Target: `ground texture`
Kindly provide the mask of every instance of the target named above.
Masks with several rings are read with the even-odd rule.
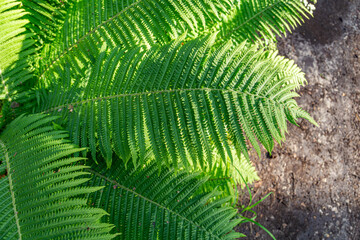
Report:
[[[280,40],[278,45],[281,54],[294,60],[303,70],[306,74],[309,84],[300,90],[301,97],[297,99],[298,103],[313,116],[320,126],[316,128],[306,121],[300,121],[300,127],[290,126],[287,139],[281,146],[277,145],[272,156],[263,152],[262,159],[253,158],[262,181],[256,184],[253,191],[257,200],[271,191],[272,195],[255,209],[259,214],[257,220],[272,232],[278,240],[287,239],[307,240],[311,239],[360,240],[360,234],[360,49],[360,0],[319,0],[315,14],[315,18],[309,20],[292,34]],[[249,239],[271,239],[259,228],[254,226],[239,230],[246,233]]]

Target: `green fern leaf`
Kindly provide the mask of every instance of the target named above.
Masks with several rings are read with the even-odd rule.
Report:
[[[106,186],[103,190],[88,195],[88,203],[96,207],[101,207],[111,214],[105,218],[108,222],[116,225],[116,232],[122,233],[116,239],[230,239],[234,239],[243,235],[232,230],[242,220],[234,218],[238,211],[230,206],[222,206],[230,197],[213,200],[219,193],[215,191],[198,194],[194,193],[205,183],[207,178],[200,177],[198,173],[188,173],[172,169],[162,168],[160,173],[155,164],[149,164],[136,170],[131,167],[125,169],[119,160],[115,160],[114,165],[111,169],[107,170],[105,164],[94,165],[88,171],[93,174],[92,180],[88,182],[87,186]]]
[[[54,131],[51,122],[56,118],[39,115],[31,115],[29,116],[22,116],[13,121],[0,136],[0,173],[7,172],[6,176],[0,179],[0,239],[53,239],[111,239],[117,236],[109,233],[114,226],[99,221],[101,217],[108,214],[103,210],[98,208],[91,208],[86,206],[86,199],[78,196],[94,192],[102,187],[81,187],[80,185],[89,180],[83,176],[90,174],[83,171],[86,166],[76,164],[82,159],[69,156],[83,149],[76,148],[64,139],[67,135],[64,131]]]
[[[269,152],[273,149],[273,138],[279,142],[284,140],[286,129],[286,119],[296,123],[295,119],[300,116],[312,119],[302,114],[292,97],[298,96],[293,90],[305,82],[304,74],[288,60],[271,53],[260,51],[256,47],[248,48],[243,44],[234,49],[230,42],[215,51],[211,51],[216,35],[208,37],[196,39],[183,44],[183,38],[162,47],[154,47],[145,52],[138,48],[126,52],[119,48],[108,53],[104,51],[100,54],[91,72],[82,78],[66,73],[51,85],[47,92],[40,89],[38,94],[40,103],[35,111],[62,115],[62,119],[69,120],[66,124],[74,143],[83,147],[89,147],[95,160],[97,149],[101,152],[110,167],[113,150],[126,162],[131,156],[136,165],[143,163],[146,148],[150,146],[158,163],[179,164],[186,167],[203,167],[214,158],[213,151],[216,149],[224,161],[226,155],[232,158],[229,140],[237,144],[239,150],[248,158],[245,136],[260,154],[259,140]],[[283,68],[289,65],[290,71],[283,72]],[[76,77],[77,81],[71,82]]]

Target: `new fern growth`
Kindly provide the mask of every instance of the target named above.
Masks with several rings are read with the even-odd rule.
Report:
[[[237,198],[234,190],[237,184],[244,185],[259,179],[247,151],[253,147],[260,156],[261,145],[271,153],[275,142],[282,143],[287,132],[287,122],[295,124],[300,117],[317,124],[294,100],[298,88],[307,83],[303,72],[290,60],[280,56],[274,48],[277,36],[284,35],[311,15],[314,7],[311,3],[301,0],[95,0],[32,1],[0,0],[0,95],[2,110],[0,141],[1,148],[0,179],[0,209],[5,213],[0,216],[0,239],[234,239],[243,235],[232,230],[236,225],[255,221],[241,216],[233,206]]]

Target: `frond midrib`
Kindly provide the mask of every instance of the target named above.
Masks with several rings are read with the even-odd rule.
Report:
[[[19,240],[22,240],[22,235],[21,233],[19,220],[16,207],[15,196],[13,189],[12,174],[11,175],[10,161],[7,149],[5,144],[0,138],[0,145],[3,150],[6,163],[8,171],[8,176],[7,174],[9,185],[9,189],[11,196],[14,213],[15,223],[16,221],[17,231],[19,236]]]
[[[42,111],[41,113],[48,113],[71,106],[74,107],[78,105],[82,105],[91,102],[106,100],[117,98],[133,96],[137,96],[153,94],[170,93],[181,92],[202,91],[209,91],[207,92],[215,91],[224,92],[222,93],[229,92],[233,92],[231,93],[250,95],[255,97],[259,99],[266,99],[280,105],[284,105],[284,103],[282,103],[268,97],[260,95],[247,92],[244,92],[231,89],[226,89],[204,88],[190,88],[188,89],[177,89],[161,90],[145,92],[122,94],[114,95],[99,97],[92,98],[80,101],[68,103]]]
[[[80,38],[75,42],[68,48],[63,50],[58,56],[58,57],[53,60],[50,64],[47,64],[45,69],[40,75],[39,79],[42,79],[47,71],[57,62],[64,56],[69,52],[76,46],[86,38],[92,34],[101,27],[106,24],[112,21],[126,11],[132,7],[145,0],[138,0],[138,1],[131,4],[125,8],[108,19],[102,22],[93,29],[91,30],[86,34]]]
[[[130,192],[143,199],[159,207],[160,208],[164,209],[184,220],[190,223],[208,233],[215,238],[220,240],[222,239],[215,235],[213,235],[215,234],[202,226],[197,224],[191,220],[164,206],[146,197],[135,191],[130,189],[125,186],[122,185],[115,180],[113,180],[97,172],[92,169],[84,169],[84,171],[87,171],[95,175],[96,176],[101,178],[115,185],[116,186],[121,188],[125,190],[126,191]]]

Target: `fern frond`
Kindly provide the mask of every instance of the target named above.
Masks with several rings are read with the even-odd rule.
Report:
[[[107,171],[105,164],[95,165],[86,171],[93,173],[93,179],[88,182],[88,186],[96,186],[105,185],[104,189],[89,195],[89,204],[96,207],[101,207],[111,214],[105,218],[108,222],[116,225],[116,232],[122,233],[116,239],[207,239],[234,239],[243,235],[232,230],[242,220],[233,218],[238,213],[235,208],[221,205],[229,200],[229,197],[218,200],[212,200],[218,193],[214,191],[206,193],[194,194],[206,181],[205,177],[200,177],[198,173],[188,173],[164,168],[159,172],[157,166],[153,163],[137,169],[130,167],[125,169],[121,161],[115,160],[113,167]]]
[[[284,34],[285,36],[287,31],[291,32],[296,26],[300,25],[304,18],[308,18],[312,11],[304,3],[304,1],[298,0],[237,0],[236,6],[229,15],[227,19],[219,26],[220,32],[219,38],[220,38],[226,41],[230,38],[237,42],[241,42],[245,40],[258,41],[269,43],[276,41],[276,36]]]
[[[160,1],[138,0],[109,0],[105,1],[101,0],[82,0],[77,2],[69,13],[64,23],[63,29],[53,45],[44,53],[40,77],[43,81],[51,82],[53,77],[68,64],[72,66],[72,71],[82,72],[87,63],[96,61],[101,47],[105,41],[110,49],[121,46],[124,49],[129,49],[141,45],[148,48],[156,44],[164,44],[174,39],[187,32],[189,37],[195,37],[207,31],[210,31],[213,25],[221,20],[233,6],[232,0],[223,0],[214,2],[206,0],[195,1],[191,0],[164,0]]]
[[[260,154],[257,138],[269,152],[273,149],[273,138],[280,143],[284,139],[286,128],[286,119],[295,120],[300,109],[292,98],[298,95],[293,90],[305,81],[304,76],[297,67],[289,68],[294,70],[283,73],[282,68],[293,63],[281,57],[265,58],[271,54],[252,48],[248,48],[243,44],[234,48],[228,43],[212,53],[212,47],[216,36],[212,35],[183,43],[183,38],[162,47],[154,47],[147,51],[136,49],[127,52],[119,48],[109,53],[102,51],[93,68],[82,79],[76,75],[72,77],[70,71],[60,75],[47,92],[40,89],[38,93],[40,103],[35,111],[61,115],[68,129],[75,144],[90,148],[93,158],[96,159],[96,153],[99,149],[110,167],[113,150],[126,162],[131,156],[136,165],[143,163],[146,148],[150,146],[158,162],[186,166],[205,166],[207,161],[212,162],[215,148],[225,161],[225,155],[232,157],[228,139],[237,144],[239,150],[248,158],[245,136]]]
[[[90,179],[83,177],[89,173],[83,171],[87,166],[76,165],[80,158],[70,157],[75,153],[82,150],[73,146],[64,139],[67,135],[64,131],[55,131],[51,125],[55,118],[41,115],[21,116],[13,121],[0,136],[0,173],[6,171],[6,176],[0,179],[0,239],[96,239],[111,239],[116,236],[109,233],[114,226],[99,221],[101,217],[108,214],[103,210],[98,208],[91,208],[86,206],[86,199],[79,197],[79,195],[91,193],[101,188],[99,187],[85,187],[79,186]]]
[[[34,42],[30,37],[32,36],[27,32],[25,26],[28,22],[24,17],[27,13],[19,7],[20,2],[16,0],[0,0],[0,90],[0,99],[8,99],[12,100],[11,97],[20,92],[18,87],[31,77],[31,73],[27,70],[28,66],[27,57],[35,51],[32,47]]]

